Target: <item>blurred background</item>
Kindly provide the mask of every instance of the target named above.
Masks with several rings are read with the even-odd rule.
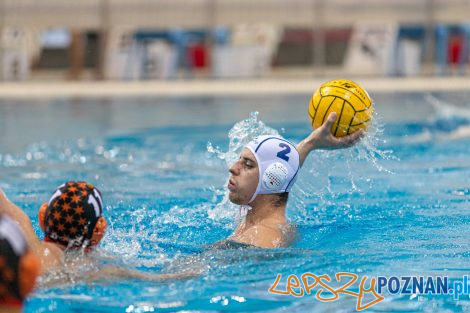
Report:
[[[470,0],[327,0],[86,0],[74,1],[52,0],[0,0],[0,81],[61,80],[131,80],[214,79],[272,77],[291,78],[356,75],[377,77],[400,76],[447,76],[468,75],[470,39]]]

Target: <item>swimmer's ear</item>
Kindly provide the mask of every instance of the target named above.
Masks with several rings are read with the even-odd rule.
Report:
[[[91,245],[94,246],[98,244],[104,236],[107,228],[107,223],[104,217],[102,215],[98,220],[93,231],[93,232],[91,240]]]
[[[39,224],[41,228],[45,233],[45,223],[44,225],[45,216],[48,205],[48,203],[43,203],[40,208],[38,214],[38,215]]]
[[[40,273],[41,267],[39,259],[35,254],[31,252],[27,252],[24,256],[21,257],[19,267],[19,289],[21,297],[24,298],[33,290],[36,283],[37,278]]]

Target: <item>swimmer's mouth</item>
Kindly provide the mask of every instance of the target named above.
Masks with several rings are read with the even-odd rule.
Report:
[[[231,191],[235,189],[235,184],[233,180],[231,179],[229,179],[229,181],[227,185],[227,188]]]

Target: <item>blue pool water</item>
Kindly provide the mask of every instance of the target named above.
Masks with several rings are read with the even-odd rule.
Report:
[[[230,235],[240,217],[240,210],[226,201],[224,187],[228,175],[227,164],[236,158],[242,143],[253,135],[266,132],[278,132],[297,143],[310,132],[306,106],[309,95],[254,97],[86,99],[67,99],[20,101],[0,100],[0,187],[32,218],[35,231],[40,234],[36,216],[40,204],[48,199],[55,187],[67,180],[88,180],[98,186],[103,193],[106,205],[105,213],[110,226],[97,254],[101,261],[154,273],[179,271],[190,268],[204,269],[201,275],[187,280],[168,282],[145,282],[136,280],[102,281],[38,289],[26,303],[25,312],[246,312],[253,311],[290,312],[355,312],[356,298],[343,294],[334,302],[322,303],[311,294],[300,298],[268,293],[278,273],[284,275],[278,289],[286,289],[285,276],[309,272],[332,277],[338,272],[354,273],[360,276],[447,276],[457,280],[470,273],[470,105],[467,92],[426,94],[414,93],[373,94],[377,110],[375,124],[364,142],[352,149],[341,151],[315,151],[307,160],[291,196],[287,216],[297,224],[299,238],[289,249],[210,250],[204,247]],[[456,301],[449,295],[387,295],[385,300],[367,310],[371,312],[461,312],[470,310],[468,294]]]

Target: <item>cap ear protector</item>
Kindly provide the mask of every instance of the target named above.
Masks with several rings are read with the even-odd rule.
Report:
[[[45,232],[45,227],[44,223],[46,211],[48,206],[48,203],[43,203],[40,208],[38,214],[38,219],[40,227],[43,232]]]
[[[93,230],[93,233],[90,242],[91,246],[96,246],[101,241],[104,236],[107,229],[107,223],[104,217],[102,215],[98,220]]]
[[[262,177],[262,181],[263,185],[267,190],[274,191],[279,190],[285,183],[288,178],[288,170],[286,166],[279,162],[276,162],[269,165],[266,169]]]

